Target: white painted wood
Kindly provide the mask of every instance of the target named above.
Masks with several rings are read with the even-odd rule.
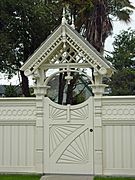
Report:
[[[135,174],[135,168],[133,169],[127,169],[123,168],[117,169],[119,168],[113,169],[115,168],[111,169],[104,169],[104,174],[107,175],[114,176],[112,175],[116,176],[114,175],[121,176],[133,176],[134,178]]]
[[[131,159],[132,163],[131,164],[131,168],[134,168],[135,170],[135,126],[132,127],[131,125]]]
[[[119,97],[103,97],[102,100],[102,111],[103,133],[103,150],[104,166],[103,173],[107,175],[135,175],[135,140],[134,142],[135,134],[135,98],[133,95],[132,97],[128,96],[124,97],[123,96]]]
[[[35,114],[34,110],[36,106],[35,105],[34,99],[28,98],[29,99],[23,98],[13,98],[9,99],[7,98],[4,98],[0,99],[0,172],[34,172],[35,164],[34,165],[35,147],[35,127],[36,121],[34,121],[35,119]]]
[[[129,126],[123,126],[123,168],[125,168],[129,169],[130,167],[130,160],[131,162],[130,155],[131,151],[129,150],[131,150],[130,141],[130,131]]]
[[[33,126],[28,127],[27,125],[27,143],[26,152],[27,150],[26,156],[27,154],[26,159],[27,157],[26,162],[26,166],[33,166],[34,165],[35,153],[35,148],[33,148],[35,145],[35,127]]]
[[[70,105],[66,106],[59,105],[52,102],[49,98],[45,98],[44,119],[44,157],[44,171],[45,173],[80,174],[93,174],[93,132],[90,132],[90,129],[93,129],[93,98],[88,99],[87,101],[79,105],[71,106]]]
[[[41,45],[21,68],[22,72],[23,70],[27,76],[32,74],[36,72],[43,64],[50,63],[50,65],[52,60],[56,55],[57,54],[58,55],[57,51],[61,50],[65,50],[67,46],[69,46],[76,50],[76,51],[79,56],[81,52],[82,59],[83,61],[81,62],[82,64],[87,62],[87,63],[95,69],[101,76],[103,75],[107,75],[111,76],[114,69],[102,55],[91,45],[82,37],[80,35],[77,31],[72,28],[66,23],[64,25],[62,24],[57,28],[45,42]],[[57,58],[57,63],[59,59],[60,58]],[[54,60],[52,64],[55,64]]]
[[[128,174],[128,172],[131,172],[131,176],[133,174],[133,170],[135,170],[135,157],[134,159],[135,153],[135,148],[133,140],[135,136],[134,131],[135,133],[135,126],[131,127],[132,126],[105,126],[104,129],[105,130],[103,139],[104,141],[104,173],[107,174],[112,173],[117,174],[121,172],[124,172],[121,174]]]
[[[79,105],[73,106],[65,106],[57,105],[47,98],[43,99],[39,97],[37,100],[29,98],[0,98],[0,172],[6,172],[10,173],[17,172],[42,172],[49,173],[90,174],[94,173],[98,174],[119,175],[135,175],[135,100],[135,96],[129,97],[110,97],[94,98],[94,103],[89,99],[85,102]],[[93,128],[93,116],[94,118],[94,133],[89,132],[90,128]]]
[[[4,166],[10,166],[10,142],[11,144],[10,137],[10,126],[4,126],[4,142],[7,142],[5,143],[4,144]]]
[[[104,168],[108,167],[109,168],[113,168],[113,158],[114,160],[112,151],[113,149],[113,142],[112,144],[113,140],[112,131],[112,127],[108,127],[106,128],[105,126],[104,131],[104,136],[103,138],[104,142],[103,140],[104,144],[104,148],[103,153],[104,151],[103,155],[104,161]]]
[[[2,134],[3,134],[0,139],[0,143],[2,144],[0,147],[0,166],[2,169],[2,167],[6,169],[7,166],[8,170],[10,166],[12,170],[15,167],[26,167],[24,168],[31,166],[31,167],[34,166],[34,127],[22,126],[1,126],[0,129]],[[26,134],[26,129],[28,129],[27,132]],[[1,172],[1,169],[0,170]]]
[[[114,128],[114,144],[112,145],[114,145],[113,149],[114,155],[114,167],[121,168],[121,162],[123,161],[122,152],[123,151],[122,146],[122,139],[123,141],[122,137],[122,133],[121,130],[122,132],[122,127],[120,126],[116,126],[112,127]]]
[[[4,127],[0,126],[0,167],[3,163],[3,128]]]
[[[102,80],[103,76],[111,76],[114,70],[114,68],[97,52],[95,48],[90,45],[85,39],[81,37],[75,29],[70,26],[65,20],[65,14],[62,19],[62,23],[34,53],[22,67],[21,69],[27,76],[31,74],[36,81],[34,89],[34,93],[36,94],[35,106],[30,107],[30,103],[26,108],[21,106],[17,107],[18,106],[9,107],[5,110],[3,106],[2,111],[2,115],[4,119],[0,121],[0,125],[4,125],[7,124],[11,126],[13,125],[19,126],[18,139],[18,165],[25,166],[30,163],[26,162],[27,156],[27,142],[28,130],[25,126],[35,126],[35,131],[33,135],[35,139],[35,164],[36,172],[40,173],[44,172],[51,173],[81,173],[83,174],[92,173],[102,174],[103,170],[103,149],[102,126],[102,105],[101,98],[106,86],[102,84]],[[92,85],[91,85],[95,98],[91,98],[85,102],[79,105],[73,106],[68,105],[64,106],[57,105],[46,98],[44,103],[44,96],[47,95],[48,81],[58,73],[58,71],[47,78],[46,73],[50,68],[55,69],[55,68],[62,69],[61,72],[67,72],[68,76],[65,78],[69,84],[72,78],[69,73],[75,71],[83,74],[82,69],[94,67],[95,81],[91,80]],[[94,133],[89,131],[94,128]],[[31,115],[35,112],[35,116]],[[73,70],[74,67],[78,70]],[[21,145],[26,143],[26,146]],[[94,119],[94,126],[93,123],[93,117]]]
[[[11,144],[12,142],[11,151],[11,166],[18,166],[18,158],[19,154],[18,153],[18,149],[15,148],[17,148],[16,144],[17,145],[19,141],[18,137],[19,139],[18,134],[18,127],[16,126],[12,126],[12,133],[11,137],[12,139]]]

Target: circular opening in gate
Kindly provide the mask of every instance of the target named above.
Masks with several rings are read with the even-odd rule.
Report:
[[[67,72],[63,72],[57,74],[51,78],[47,85],[51,87],[48,89],[47,96],[54,102],[62,105],[66,105],[69,104],[74,105],[79,104],[85,101],[91,96],[93,96],[92,90],[90,86],[91,83],[92,85],[90,78],[87,77],[87,75],[81,74],[78,72],[71,72],[70,74]]]

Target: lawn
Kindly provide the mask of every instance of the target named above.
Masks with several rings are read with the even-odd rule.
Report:
[[[0,180],[40,180],[40,177],[42,176],[38,175],[0,175]]]
[[[135,180],[135,177],[111,177],[107,176],[109,177],[94,177],[94,180]]]

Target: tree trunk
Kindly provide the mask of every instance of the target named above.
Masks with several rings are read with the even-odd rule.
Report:
[[[62,104],[63,100],[64,90],[66,82],[65,78],[66,74],[64,73],[65,74],[61,73],[60,73],[59,78],[59,85],[58,98],[58,104]]]
[[[22,92],[25,97],[29,97],[30,96],[29,85],[28,77],[25,76],[24,71],[20,71],[21,76],[22,80]]]
[[[71,104],[72,106],[73,102],[73,89],[74,83],[69,82],[71,83],[69,85],[68,83],[67,93],[66,104]]]
[[[73,92],[74,93],[73,91],[75,88],[77,82],[79,78],[79,74],[77,73],[78,74],[74,73],[71,73],[71,75],[73,78],[70,82],[70,84],[68,84],[67,91],[66,104],[70,104],[73,105],[74,99],[73,94],[74,96]]]

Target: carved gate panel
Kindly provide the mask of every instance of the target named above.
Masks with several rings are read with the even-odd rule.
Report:
[[[81,104],[72,106],[70,105],[62,106],[64,105],[59,105],[53,102],[49,98],[45,98],[44,103],[44,173],[58,173],[63,174],[61,173],[70,174],[93,174],[93,97],[90,97],[88,100]]]

